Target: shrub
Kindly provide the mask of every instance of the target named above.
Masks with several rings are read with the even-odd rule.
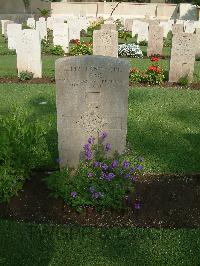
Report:
[[[141,41],[139,43],[140,46],[148,46],[148,42],[145,40]]]
[[[188,75],[186,75],[182,76],[178,81],[178,83],[180,86],[187,87],[189,84],[189,80]]]
[[[88,37],[88,34],[87,33],[83,28],[80,32],[80,36],[83,37]]]
[[[28,115],[23,113],[19,110],[16,110],[14,115],[4,118],[0,118],[0,139],[1,143],[0,148],[0,201],[8,201],[12,196],[17,195],[17,193],[22,187],[25,181],[28,177],[32,169],[40,166],[48,160],[49,160],[48,148],[45,141],[46,133],[40,126],[38,120],[34,123],[28,123]]]
[[[28,26],[26,22],[23,22],[22,25],[22,29],[30,29],[32,28]]]
[[[62,197],[66,203],[73,207],[80,212],[85,207],[95,207],[99,209],[104,209],[109,208],[117,210],[123,209],[127,207],[126,200],[127,198],[131,197],[135,189],[134,187],[134,183],[143,168],[140,161],[139,163],[133,167],[128,161],[120,159],[120,156],[116,154],[114,159],[107,156],[112,146],[108,143],[104,143],[106,136],[105,132],[98,138],[98,144],[94,144],[94,138],[90,137],[87,144],[84,145],[84,157],[78,168],[72,176],[69,169],[62,170],[61,172],[56,172],[46,179],[48,187],[54,191],[54,195]]]
[[[128,57],[134,57],[139,58],[143,57],[143,54],[139,46],[135,44],[122,44],[118,46],[118,54],[119,56]]]
[[[144,78],[143,73],[140,72],[139,69],[135,68],[132,68],[130,71],[129,79],[131,83],[140,83],[144,82]]]
[[[70,47],[69,54],[73,56],[82,55],[92,55],[92,46],[88,44],[84,43],[81,43]]]
[[[19,73],[19,78],[21,81],[30,80],[33,78],[33,73],[31,72],[25,71],[23,71]]]
[[[158,64],[159,60],[160,59],[156,57],[152,57],[151,60],[153,62],[151,66],[148,67],[146,71],[142,72],[141,72],[136,68],[132,68],[130,72],[129,78],[131,83],[147,83],[151,85],[158,85],[162,83],[164,81],[165,77],[163,70]]]
[[[129,38],[132,38],[132,34],[128,31],[127,31],[121,30],[123,31],[118,31],[118,38],[120,38],[124,40],[125,40],[126,43]]]
[[[55,55],[63,56],[65,53],[62,47],[63,46],[57,45],[51,45],[49,50],[50,52],[50,54]]]
[[[163,41],[164,39],[163,46],[166,47],[171,47],[172,45],[172,31],[170,31],[167,36],[167,38],[164,37]]]

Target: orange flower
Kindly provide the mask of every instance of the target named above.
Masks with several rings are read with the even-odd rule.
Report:
[[[134,68],[131,69],[130,72],[131,73],[137,72],[138,70],[138,69],[134,67]]]
[[[151,61],[154,62],[158,62],[160,59],[157,57],[151,57]]]

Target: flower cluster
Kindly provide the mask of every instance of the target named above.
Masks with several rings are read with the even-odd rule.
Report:
[[[73,56],[82,55],[92,55],[92,44],[90,43],[80,42],[78,39],[76,43],[76,44],[70,47],[70,49],[69,54]]]
[[[140,45],[132,44],[120,44],[118,47],[118,55],[124,57],[129,57],[142,58],[143,56],[143,54],[139,46]]]
[[[95,145],[95,138],[89,137],[87,142],[84,146],[85,165],[87,170],[88,189],[89,197],[92,201],[94,205],[98,203],[94,203],[97,199],[99,204],[105,201],[106,202],[118,194],[119,199],[122,203],[122,199],[129,196],[125,194],[130,192],[126,189],[132,187],[138,177],[143,168],[142,162],[144,161],[143,158],[139,158],[139,163],[133,167],[130,162],[126,160],[115,159],[109,159],[106,157],[107,153],[111,150],[111,143],[103,143],[107,137],[107,132],[102,132],[99,137]],[[70,195],[72,199],[80,200],[81,195],[76,191],[71,191]],[[132,206],[137,209],[139,208],[136,203]],[[108,186],[110,186],[110,191],[108,190]]]
[[[158,64],[159,60],[160,59],[156,57],[152,57],[151,60],[153,63],[152,65],[148,67],[146,71],[142,72],[138,69],[136,68],[132,68],[130,71],[130,76],[129,76],[131,84],[132,83],[147,83],[151,85],[158,85],[160,84],[164,81],[165,77],[162,69]]]

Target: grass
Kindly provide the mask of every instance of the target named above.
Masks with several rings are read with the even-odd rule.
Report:
[[[133,229],[104,229],[86,228],[70,226],[36,225],[0,220],[0,236],[1,240],[0,259],[0,264],[12,266],[23,265],[39,266],[50,265],[77,265],[142,265],[154,266],[171,265],[199,265],[200,261],[200,230],[169,230],[141,229],[137,228]]]
[[[161,173],[200,172],[200,151],[198,147],[200,146],[200,108],[199,110],[200,95],[199,91],[167,89],[157,88],[135,88],[129,92],[128,139],[129,145],[133,151],[131,157],[136,156],[144,156],[145,160],[145,171]],[[55,94],[55,85],[30,85],[8,84],[0,84],[0,115],[8,116],[9,113],[14,114],[16,106],[22,108],[24,113],[27,112],[32,123],[39,117],[41,125],[46,129],[48,146],[54,160],[58,159],[57,146],[56,119]],[[40,102],[47,102],[47,105],[41,105]]]

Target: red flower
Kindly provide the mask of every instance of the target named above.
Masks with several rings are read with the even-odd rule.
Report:
[[[160,59],[157,57],[151,57],[151,61],[154,62],[158,62]]]
[[[158,73],[161,73],[161,69],[159,67],[155,66],[150,66],[149,65],[148,70],[151,71]]]

